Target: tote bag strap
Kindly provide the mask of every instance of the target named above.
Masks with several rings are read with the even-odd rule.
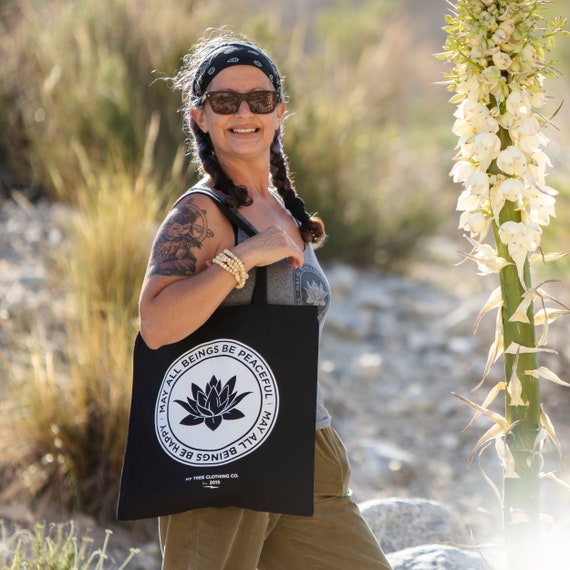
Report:
[[[259,233],[246,219],[237,212],[230,210],[223,199],[223,198],[209,188],[202,186],[194,186],[182,195],[177,202],[189,194],[194,193],[198,193],[209,196],[229,220],[234,227],[239,227],[250,237]],[[257,304],[267,304],[267,277],[266,266],[256,267],[256,281],[252,296],[252,303]]]
[[[222,197],[210,189],[202,186],[195,186],[183,195],[183,197],[191,193],[200,193],[209,196],[232,223],[235,226],[240,228],[250,237],[258,233],[256,229],[242,216],[237,212],[230,210]]]

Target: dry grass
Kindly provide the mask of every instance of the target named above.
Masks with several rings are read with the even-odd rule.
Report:
[[[56,274],[62,276],[59,292],[70,291],[72,306],[61,322],[66,334],[66,344],[58,350],[52,349],[41,328],[34,329],[25,346],[14,346],[14,353],[26,353],[21,359],[29,362],[28,370],[8,377],[6,401],[0,423],[3,471],[13,475],[3,489],[5,498],[47,495],[65,509],[72,507],[108,517],[114,509],[129,411],[132,345],[137,328],[137,294],[145,267],[148,251],[155,229],[154,218],[159,208],[156,187],[148,180],[134,180],[123,170],[111,177],[109,172],[97,178],[97,194],[82,193],[81,207],[68,222],[68,249],[57,254]]]

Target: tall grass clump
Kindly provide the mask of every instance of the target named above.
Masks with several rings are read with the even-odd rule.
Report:
[[[108,549],[111,531],[107,531],[102,547],[94,550],[93,540],[86,536],[79,537],[76,526],[73,521],[65,524],[52,524],[48,526],[41,523],[36,524],[33,530],[19,529],[10,532],[0,520],[0,569],[5,570],[21,570],[26,568],[41,570],[102,570],[106,568],[125,569],[138,551],[132,548],[126,559],[120,564],[109,556]]]
[[[66,249],[55,253],[54,273],[60,276],[59,289],[70,296],[70,310],[61,317],[66,331],[66,344],[58,351],[51,350],[40,329],[35,331],[27,348],[30,366],[26,378],[13,377],[6,388],[8,404],[0,421],[0,435],[4,448],[1,461],[5,473],[11,473],[10,481],[3,490],[4,498],[46,496],[65,509],[74,508],[104,517],[111,516],[114,511],[129,411],[132,345],[137,328],[137,298],[152,238],[156,230],[154,219],[160,210],[162,197],[152,179],[146,178],[143,170],[138,178],[134,178],[124,169],[115,173],[86,170],[78,209],[72,210],[64,223],[68,239]]]

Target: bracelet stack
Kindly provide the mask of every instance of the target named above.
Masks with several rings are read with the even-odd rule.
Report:
[[[234,253],[227,249],[217,255],[212,261],[212,262],[233,275],[236,281],[236,288],[239,289],[243,288],[249,276],[242,261]]]

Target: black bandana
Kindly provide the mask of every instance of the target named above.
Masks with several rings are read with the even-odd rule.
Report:
[[[248,65],[256,67],[262,71],[270,80],[276,92],[282,93],[282,85],[281,78],[275,64],[271,61],[267,55],[253,45],[241,42],[234,42],[224,44],[213,50],[206,57],[199,67],[195,76],[192,87],[194,98],[198,99],[205,93],[207,88],[214,76],[224,69],[234,65]]]

